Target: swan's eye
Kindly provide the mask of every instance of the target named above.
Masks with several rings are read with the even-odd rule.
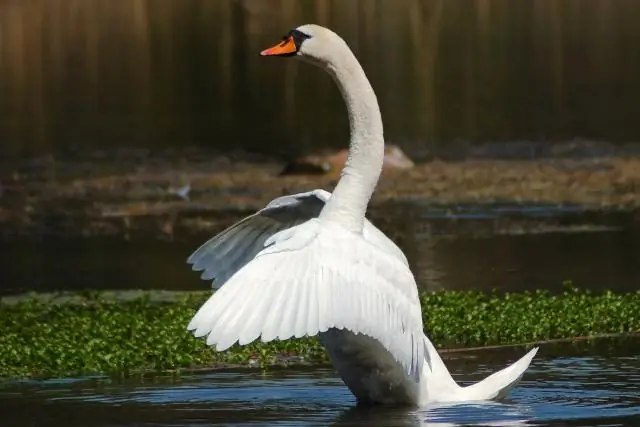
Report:
[[[302,32],[298,30],[295,29],[290,31],[289,35],[293,40],[297,49],[298,50],[299,50],[303,42],[308,39],[312,37],[311,36]]]
[[[283,37],[281,42],[274,46],[261,52],[261,56],[292,56],[296,55],[304,41],[311,37],[308,35],[297,30],[292,30]]]
[[[305,33],[299,30],[293,29],[295,30],[291,30],[290,35],[293,36],[296,41],[298,41],[299,40],[301,42],[312,37],[312,36]]]

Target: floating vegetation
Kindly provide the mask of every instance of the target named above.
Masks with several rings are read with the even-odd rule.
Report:
[[[195,339],[185,328],[197,308],[208,298],[208,293],[187,293],[170,300],[153,298],[153,292],[143,292],[137,298],[120,300],[101,293],[78,294],[73,298],[61,303],[34,298],[0,304],[0,377],[33,377],[103,373],[124,375],[153,370],[174,370],[231,365],[270,365],[274,364],[327,362],[327,355],[314,337],[266,344],[256,343],[241,347],[236,345],[224,352],[218,353],[207,347],[204,339]],[[559,338],[567,338],[608,333],[640,332],[640,291],[626,294],[596,293],[568,288],[562,294],[553,294],[545,291],[511,294],[447,291],[425,293],[421,296],[426,330],[437,347],[463,347],[521,343]]]

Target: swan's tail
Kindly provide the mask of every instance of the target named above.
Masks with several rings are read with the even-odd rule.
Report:
[[[487,400],[495,400],[503,398],[516,386],[538,351],[538,347],[532,349],[525,356],[506,368],[494,373],[478,383],[465,387],[459,386],[452,377],[432,343],[425,334],[425,344],[430,363],[431,370],[425,363],[422,376],[425,395],[422,400],[426,403],[445,402],[457,402]]]

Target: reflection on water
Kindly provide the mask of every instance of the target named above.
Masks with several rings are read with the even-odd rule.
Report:
[[[544,346],[521,382],[506,402],[434,406],[416,411],[356,408],[354,398],[331,369],[275,370],[262,373],[256,370],[232,371],[185,375],[181,377],[156,376],[118,381],[102,378],[55,381],[31,381],[0,386],[0,409],[7,425],[94,426],[132,426],[245,425],[287,425],[450,426],[471,425],[494,426],[556,425],[605,426],[633,426],[640,415],[640,407],[637,403],[640,379],[640,340],[630,339],[624,342],[609,341],[608,351],[599,351],[603,347],[556,345]],[[465,384],[473,382],[519,357],[519,349],[477,352],[445,359],[456,379]]]
[[[495,140],[571,138],[577,136],[618,141],[637,141],[640,87],[637,77],[640,67],[640,3],[634,0],[594,0],[587,2],[568,0],[481,0],[459,1],[433,0],[189,0],[69,0],[63,1],[0,1],[0,154],[18,156],[76,147],[191,144],[249,148],[284,153],[313,146],[343,146],[347,131],[346,115],[336,88],[326,75],[294,61],[264,60],[257,53],[294,25],[311,22],[331,26],[348,40],[368,73],[377,92],[385,119],[387,137],[412,153],[422,153],[426,146],[459,139]]]
[[[533,223],[486,213],[471,219],[417,206],[398,205],[394,207],[389,205],[372,210],[371,218],[381,229],[394,239],[406,254],[420,287],[428,290],[463,289],[518,291],[540,289],[560,290],[563,281],[570,280],[580,287],[595,290],[636,291],[640,277],[640,230],[633,222],[621,217],[584,218],[578,214],[558,215]],[[59,237],[18,237],[1,239],[3,285],[0,294],[14,294],[32,290],[43,291],[93,289],[113,290],[122,289],[206,290],[209,286],[199,279],[199,274],[192,272],[185,261],[189,254],[214,233],[210,232],[195,238],[180,238],[170,241],[139,237],[126,241],[119,237],[69,238]],[[238,219],[230,219],[220,226],[224,227]],[[575,226],[587,231],[571,232]],[[534,216],[539,216],[540,211],[534,209]]]

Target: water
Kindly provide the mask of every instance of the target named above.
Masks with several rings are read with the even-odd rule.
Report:
[[[425,208],[417,204],[396,203],[372,209],[372,220],[395,240],[407,256],[420,288],[428,290],[462,290],[466,289],[516,291],[540,289],[561,290],[563,281],[570,280],[576,285],[590,290],[636,291],[640,280],[640,229],[633,219],[622,214],[587,216],[568,208],[565,212],[550,208],[520,207],[520,218],[506,215],[515,209],[504,206],[491,210],[475,208],[470,206],[444,210],[436,207]],[[133,235],[129,241],[120,237],[74,237],[36,236],[0,238],[1,264],[3,283],[0,295],[15,294],[29,291],[154,289],[177,290],[204,290],[209,288],[185,262],[186,258],[215,232],[192,235],[176,235],[173,240],[161,240],[151,236]],[[225,227],[241,217],[227,219],[220,227]]]
[[[181,146],[195,144],[224,149],[242,147],[278,154],[345,144],[348,129],[345,111],[337,89],[326,74],[296,61],[260,58],[257,52],[278,40],[288,29],[312,21],[333,28],[347,40],[365,68],[378,95],[384,117],[386,137],[414,155],[461,140],[484,141],[567,139],[581,137],[625,143],[640,141],[640,129],[636,124],[640,111],[640,85],[637,76],[640,71],[640,3],[634,0],[537,0],[373,0],[165,0],[69,0],[63,1],[0,1],[0,155],[18,157],[115,146]]]
[[[595,345],[548,345],[543,347],[518,386],[504,402],[455,405],[437,405],[416,411],[357,408],[353,397],[331,368],[271,370],[264,373],[257,370],[236,370],[188,374],[181,376],[148,375],[141,379],[117,380],[99,377],[25,382],[0,385],[0,409],[3,415],[3,426],[123,426],[272,425],[307,425],[432,426],[436,427],[470,425],[495,426],[636,426],[640,419],[640,338],[623,340],[604,340]],[[476,381],[520,357],[523,349],[504,349],[446,355],[445,361],[458,381],[464,384]]]

